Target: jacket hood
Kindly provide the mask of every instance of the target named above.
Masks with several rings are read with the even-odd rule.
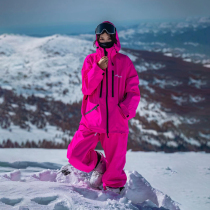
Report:
[[[112,54],[116,54],[118,52],[120,51],[121,47],[120,41],[118,35],[117,28],[116,31],[116,36],[117,44],[113,43],[115,44],[110,48],[105,49],[109,51],[114,48],[116,52],[116,53],[114,53]],[[96,42],[95,43],[97,47],[97,51],[99,48],[101,52],[101,49],[103,52],[103,48],[100,47],[97,40],[97,34],[96,37]],[[109,21],[103,21],[103,23],[106,22],[112,24],[114,27],[115,25]]]

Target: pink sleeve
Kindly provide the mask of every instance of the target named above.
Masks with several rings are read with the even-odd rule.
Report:
[[[136,110],[140,101],[140,94],[139,83],[139,79],[138,74],[131,60],[130,61],[131,63],[129,64],[127,77],[126,80],[125,95],[126,95],[125,99],[121,102],[119,104],[120,108],[121,108],[124,115],[127,120],[131,119],[131,118],[135,117],[136,113]]]
[[[87,56],[84,61],[82,69],[82,91],[84,95],[91,95],[93,92],[97,87],[103,78],[103,73],[104,75],[105,70],[103,70],[98,66],[96,62],[95,61],[92,65],[91,63],[88,59],[88,56]]]

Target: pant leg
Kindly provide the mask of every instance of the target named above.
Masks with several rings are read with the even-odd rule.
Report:
[[[67,153],[68,162],[73,166],[79,170],[89,173],[90,172],[94,169],[98,159],[97,154],[94,150],[99,140],[99,135],[94,135],[97,133],[93,131],[92,131],[85,126],[84,124],[80,124],[79,127],[70,143],[68,146]]]
[[[107,138],[106,133],[101,133],[100,136],[100,140],[105,153],[107,163],[106,166],[106,170],[102,177],[102,180],[104,189],[106,189],[105,185],[106,186],[115,187],[120,187],[124,186],[127,180],[127,178],[126,174],[123,169],[124,169],[125,164],[126,160],[127,146],[128,137],[128,133],[109,133],[109,138]]]

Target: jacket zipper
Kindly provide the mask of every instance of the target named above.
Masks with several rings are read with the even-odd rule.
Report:
[[[101,83],[100,96],[101,98],[102,92],[103,81],[102,79]]]
[[[107,136],[109,139],[108,134],[108,67],[107,65],[106,72],[106,98],[107,112]],[[107,55],[108,57],[108,52],[106,51],[105,51]]]
[[[98,109],[96,108],[100,105],[98,103],[97,105],[87,112],[86,111],[85,115],[89,113],[95,109]]]
[[[114,97],[114,70],[112,70],[112,97]]]

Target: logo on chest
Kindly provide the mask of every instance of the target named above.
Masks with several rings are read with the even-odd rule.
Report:
[[[115,76],[119,77],[117,78],[121,78],[123,77],[117,74]]]

